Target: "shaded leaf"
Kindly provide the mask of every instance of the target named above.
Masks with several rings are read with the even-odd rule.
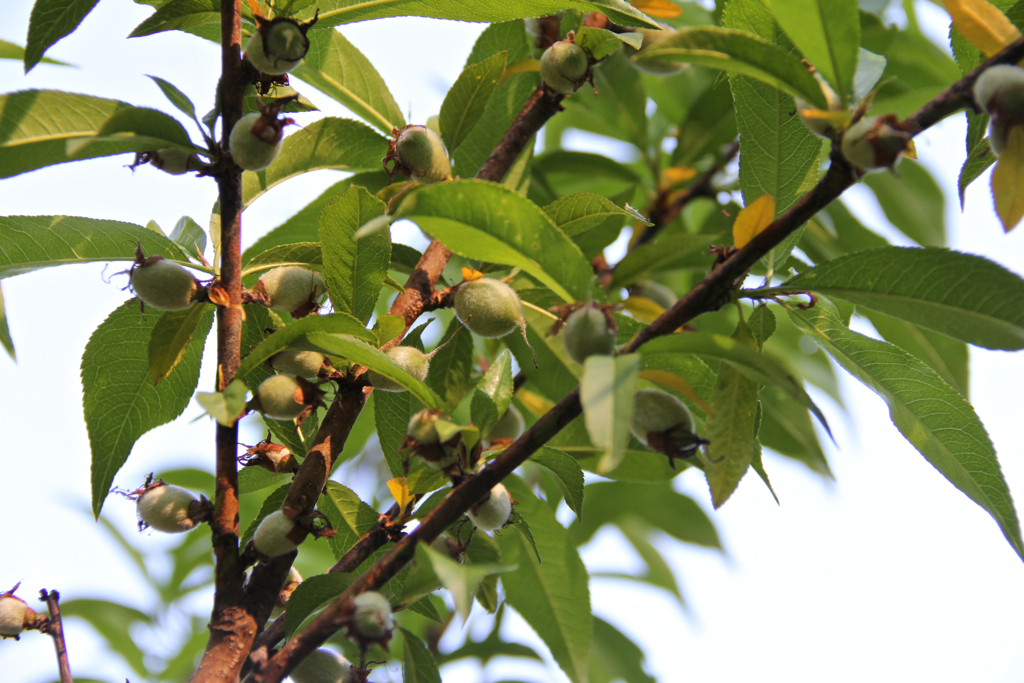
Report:
[[[945,198],[942,190],[928,171],[920,164],[907,158],[899,166],[900,178],[888,173],[870,174],[864,177],[865,184],[873,190],[888,219],[904,234],[923,246],[944,246],[946,241],[945,220]]]
[[[285,631],[286,637],[290,637],[311,614],[344,592],[358,576],[352,574],[332,573],[313,576],[305,579],[293,592],[288,601],[288,608],[285,612]]]
[[[181,360],[187,351],[197,328],[205,321],[207,327],[212,319],[213,306],[206,304],[198,303],[179,311],[169,311],[162,314],[151,332],[148,345],[149,373],[154,385],[159,384],[169,376]],[[203,321],[207,316],[210,320]]]
[[[581,468],[574,458],[563,452],[548,446],[542,446],[530,457],[531,461],[541,466],[550,473],[565,499],[567,505],[576,515],[578,519],[581,515],[584,496],[584,476]]]
[[[580,192],[558,199],[542,208],[554,224],[570,237],[574,236],[596,227],[609,218],[620,216],[639,221],[646,225],[652,225],[642,214],[627,205],[622,209],[605,197],[593,194]]]
[[[170,235],[170,239],[181,246],[185,252],[194,258],[202,255],[206,248],[206,244],[207,240],[205,231],[192,219],[188,216],[184,216],[177,221]]]
[[[441,107],[439,119],[441,134],[450,155],[456,150],[479,122],[484,113],[490,98],[505,69],[508,55],[504,50],[478,63],[466,67],[448,92]]]
[[[656,683],[656,680],[646,673],[643,668],[644,652],[626,636],[609,623],[595,616],[593,620],[593,645],[591,651],[590,676],[591,683],[610,683],[614,680],[623,680],[632,683]],[[644,0],[648,2],[658,0]]]
[[[400,627],[403,637],[403,683],[441,683],[441,679],[437,664],[433,656],[422,641],[409,631]]]
[[[854,83],[854,76],[858,66],[858,49],[860,45],[860,26],[857,0],[772,0],[770,5],[776,19],[803,54],[817,70],[835,89],[844,105],[850,102]]]
[[[3,294],[0,289],[0,343],[7,352],[11,359],[16,361],[16,356],[12,338],[11,338],[6,315]]]
[[[325,514],[337,534],[328,540],[335,557],[340,559],[357,541],[377,524],[379,515],[373,508],[361,500],[355,492],[340,483],[328,481],[325,490],[325,495],[318,500],[317,509]]]
[[[470,414],[473,424],[479,428],[481,435],[485,438],[492,428],[505,413],[511,401],[513,392],[513,379],[511,355],[507,349],[498,356],[476,386],[471,402]]]
[[[180,122],[165,113],[154,109],[139,107],[126,107],[117,110],[105,121],[93,137],[68,140],[66,144],[66,152],[71,160],[99,156],[93,152],[93,147],[98,146],[106,154],[129,152],[144,152],[170,147],[181,147],[196,151],[205,152],[204,148],[198,147],[192,142],[187,132]]]
[[[601,474],[613,470],[622,462],[630,436],[630,420],[632,415],[637,376],[642,362],[641,355],[630,354],[616,357],[596,355],[586,358],[579,393],[587,429],[592,443],[604,451],[597,468]]]
[[[462,324],[457,318],[453,317],[444,335],[439,343],[437,352],[430,361],[429,372],[426,379],[428,386],[442,398],[450,411],[457,407],[471,387],[471,375],[473,371],[473,359],[474,343],[472,334],[467,330],[462,329]]]
[[[54,44],[75,30],[81,22],[97,4],[97,0],[36,0],[31,13],[24,58],[25,72],[26,74],[43,58],[43,54]]]

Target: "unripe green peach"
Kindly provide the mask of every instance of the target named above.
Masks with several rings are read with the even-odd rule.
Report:
[[[188,149],[180,147],[170,147],[161,149],[148,153],[149,164],[169,174],[180,175],[190,171],[200,170],[204,165],[197,154]]]
[[[267,419],[290,420],[298,418],[307,405],[302,401],[303,389],[297,379],[288,375],[275,375],[263,381],[256,392],[255,401],[257,407]]]
[[[253,538],[256,550],[267,557],[276,557],[290,552],[299,546],[292,538],[296,533],[296,524],[283,511],[277,510],[264,517],[255,531]]]
[[[409,346],[395,346],[384,353],[407,372],[421,381],[425,380],[429,370],[430,355]],[[403,392],[407,389],[395,381],[383,376],[372,370],[368,370],[367,377],[374,389],[389,392]]]
[[[440,438],[435,426],[438,417],[437,413],[428,409],[424,409],[413,415],[410,420],[407,430],[407,436],[412,440],[420,444],[436,444],[440,443]]]
[[[499,440],[515,440],[522,434],[525,428],[525,422],[521,413],[514,406],[509,405],[507,410],[491,429],[487,436],[487,441],[492,442]]]
[[[412,416],[407,429],[407,438],[412,448],[413,453],[423,459],[426,464],[434,469],[443,469],[452,465],[457,461],[459,454],[455,449],[450,450],[441,443],[439,434],[436,428],[436,423],[439,418],[437,411],[425,409]]]
[[[0,597],[0,636],[9,637],[18,636],[24,629],[26,624],[32,622],[36,617],[36,613],[28,607],[26,603],[12,594],[8,593]]]
[[[354,677],[350,662],[344,657],[326,649],[319,649],[310,653],[289,675],[295,683],[353,683]]]
[[[388,638],[394,626],[391,616],[392,611],[389,602],[381,593],[374,591],[368,591],[356,596],[353,600],[355,611],[352,622],[355,633],[361,638],[368,641],[379,641]]]
[[[692,433],[695,425],[693,416],[690,410],[681,400],[667,393],[654,389],[644,389],[636,392],[630,427],[632,433],[643,445],[650,445],[648,435],[652,433],[658,433],[678,428]]]
[[[305,31],[298,23],[291,19],[280,18],[265,24],[252,33],[246,44],[245,56],[253,66],[261,72],[268,75],[282,75],[294,69],[307,54],[310,44]]]
[[[455,313],[470,331],[484,338],[497,338],[505,336],[517,328],[523,328],[523,317],[522,306],[518,296],[514,289],[503,282],[490,278],[481,278],[464,283],[460,286],[454,298]]]
[[[130,285],[132,290],[143,303],[156,309],[166,311],[183,310],[189,306],[198,287],[196,280],[186,269],[159,256],[150,256],[144,263],[136,265],[132,270],[130,276]]]
[[[1015,126],[1024,126],[1024,69],[1010,65],[996,65],[985,70],[974,83],[974,98],[978,105],[991,116],[989,141],[991,149],[999,157],[1007,143],[1010,129]]]
[[[396,142],[396,152],[399,163],[405,166],[419,183],[425,185],[433,184],[443,181],[450,175],[451,167],[443,142],[435,131],[425,126],[411,125],[405,127],[400,133]]]
[[[271,359],[271,365],[281,373],[307,378],[317,377],[326,357],[323,353],[309,350],[297,350],[288,348],[274,355]]]
[[[894,168],[906,151],[913,149],[912,136],[900,128],[898,118],[893,115],[864,117],[849,127],[844,134],[842,140],[842,153],[850,163],[866,172],[871,172]]]
[[[189,492],[181,488],[164,484],[159,484],[144,491],[137,499],[137,514],[144,524],[158,531],[169,533],[187,532],[196,526],[196,522],[191,518],[190,509],[193,503],[198,503],[197,499]]]
[[[562,333],[564,345],[570,358],[578,363],[583,363],[588,356],[595,355],[610,355],[614,352],[617,334],[615,329],[610,325],[604,312],[598,307],[587,305],[572,312],[567,319]]]
[[[563,40],[555,43],[543,53],[540,62],[540,74],[545,84],[553,91],[564,94],[572,94],[584,80],[590,68],[589,57],[585,51],[571,40]]]
[[[229,149],[233,162],[244,170],[257,171],[268,167],[279,153],[281,146],[283,122],[277,120],[264,114],[253,112],[242,117],[232,129],[229,139]]]
[[[433,549],[450,559],[463,564],[465,559],[460,546],[458,542],[447,533],[442,533],[430,544]]]
[[[639,71],[656,76],[665,76],[681,72],[687,66],[682,63],[661,59],[649,59],[641,61],[630,59],[630,63]],[[644,37],[639,51],[626,44],[623,47],[627,57],[632,57],[636,55],[641,55],[650,49],[658,42],[674,34],[675,30],[668,28],[659,29],[639,28],[633,30]]]
[[[502,484],[498,483],[491,490],[487,499],[470,509],[467,514],[475,527],[483,531],[495,531],[503,527],[510,517],[512,509],[511,497],[507,490]]]
[[[311,301],[319,301],[328,290],[320,273],[298,266],[282,266],[263,273],[255,289],[264,291],[270,302],[270,307],[277,310],[291,313]]]
[[[282,585],[275,605],[271,612],[270,619],[273,620],[280,616],[285,610],[291,595],[298,586],[302,583],[303,579],[301,575],[296,568],[292,566]]]
[[[656,303],[666,309],[671,308],[678,300],[676,294],[668,287],[658,282],[649,280],[635,287],[631,291],[632,295],[646,298]]]

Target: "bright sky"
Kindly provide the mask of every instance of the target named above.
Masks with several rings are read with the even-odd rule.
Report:
[[[666,542],[662,546],[690,605],[684,613],[668,594],[625,581],[599,578],[590,582],[594,611],[632,636],[646,651],[648,670],[660,680],[762,680],[791,682],[897,680],[1017,682],[1024,677],[1024,584],[1021,564],[989,516],[941,477],[893,428],[882,401],[853,381],[842,384],[852,420],[846,420],[828,398],[819,396],[841,447],[828,453],[837,482],[828,484],[783,459],[766,454],[765,464],[782,504],[778,507],[756,476],[747,476],[724,509],[712,513],[729,556]],[[19,594],[32,604],[39,588],[58,589],[65,598],[112,596],[146,610],[144,588],[114,545],[88,514],[89,448],[82,416],[78,361],[90,333],[128,295],[103,280],[101,265],[42,271],[2,281],[8,316],[18,353],[18,364],[0,354],[0,404],[6,452],[0,515],[9,522],[0,537],[0,591],[23,580]],[[25,78],[19,63],[0,59],[0,91],[55,87],[173,111],[145,73],[178,84],[204,112],[211,106],[218,59],[214,45],[179,33],[123,40],[151,10],[128,2],[104,2],[50,56],[77,64],[79,69],[40,66]],[[0,211],[4,214],[62,214],[158,223],[168,231],[183,214],[204,225],[215,196],[213,182],[168,176],[150,168],[127,171],[128,156],[60,166],[0,181]],[[397,100],[417,123],[438,111],[445,92],[459,73],[480,25],[430,20],[385,20],[348,26],[344,33],[378,68]],[[1019,273],[1024,272],[1024,229],[1005,236],[994,217],[985,176],[968,193],[966,214],[959,214],[954,187],[964,155],[962,117],[956,117],[918,138],[918,153],[948,191],[947,208],[954,248],[986,256]],[[1024,356],[972,349],[972,399],[996,446],[1011,491],[1024,500],[1024,461],[1019,439]],[[213,429],[191,405],[181,419],[142,438],[115,483],[127,487],[161,467],[211,464]],[[245,216],[246,245],[301,207],[342,175],[320,171],[269,192]],[[51,642],[37,633],[0,644],[0,671],[13,683],[42,683],[57,677]],[[120,682],[129,671],[104,653],[101,640],[80,620],[66,622],[72,671]],[[634,572],[641,563],[616,532],[606,529],[583,552],[588,565],[598,572]],[[496,662],[485,670],[459,665],[445,670],[445,681],[560,680],[556,670]],[[0,38],[23,44],[31,1],[0,2]],[[869,194],[856,188],[857,211],[868,224],[893,232]],[[135,525],[133,505],[109,498],[104,516],[127,532]],[[679,476],[677,486],[711,510],[706,485],[696,471]],[[917,2],[922,19],[935,36],[946,35],[942,12],[929,2]],[[311,92],[309,97],[328,114],[347,115],[327,98]],[[135,537],[136,545],[152,547],[166,540],[152,535]],[[535,645],[537,638],[511,622],[515,637]],[[474,612],[474,633],[488,622]],[[578,138],[579,144],[600,152],[592,139]],[[207,370],[200,386],[213,384]]]

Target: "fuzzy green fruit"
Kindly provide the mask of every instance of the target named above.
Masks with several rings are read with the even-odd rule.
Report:
[[[662,284],[655,281],[647,281],[631,289],[631,295],[646,298],[666,309],[671,308],[679,299],[670,288]]]
[[[470,509],[467,514],[474,526],[483,531],[495,531],[503,527],[510,517],[512,509],[511,497],[507,490],[502,484],[498,483],[491,489],[489,497],[483,502]]]
[[[254,534],[253,539],[256,550],[267,557],[276,557],[288,553],[297,548],[298,544],[289,538],[296,529],[295,523],[280,510],[269,514],[261,521]]]
[[[196,526],[190,515],[190,506],[198,501],[191,493],[178,487],[164,484],[159,484],[143,492],[137,500],[137,513],[142,522],[155,530],[167,533],[176,533],[187,532]]]
[[[978,105],[991,116],[989,135],[990,147],[997,156],[1001,155],[1007,144],[1010,129],[1016,126],[1024,126],[1024,69],[1010,65],[995,65],[985,70],[974,83],[974,98]]]
[[[262,114],[255,112],[243,116],[232,129],[229,139],[229,150],[234,163],[244,170],[253,171],[261,170],[270,165],[280,151],[282,138],[280,126],[268,121]]]
[[[198,170],[204,166],[197,154],[188,149],[180,147],[168,147],[149,153],[149,164],[169,174],[180,175],[190,171]]]
[[[36,613],[28,607],[24,601],[12,595],[5,595],[0,598],[0,636],[18,636],[24,629],[26,623],[31,621],[36,617]]]
[[[307,54],[310,44],[305,32],[293,19],[279,19],[252,33],[246,44],[245,56],[253,66],[261,72],[268,75],[281,75],[289,72],[297,66]]]
[[[489,278],[480,278],[461,285],[454,297],[455,313],[470,331],[484,338],[497,338],[505,336],[517,328],[523,328],[523,317],[522,306],[515,290],[505,283]]]
[[[353,619],[353,628],[358,636],[367,641],[380,641],[389,637],[394,625],[391,616],[392,611],[389,602],[381,593],[374,591],[367,591],[355,597],[353,601],[355,608]]]
[[[299,266],[284,266],[272,269],[263,274],[257,284],[257,289],[262,289],[270,301],[270,308],[290,313],[310,302],[320,300],[328,290],[321,274]]]
[[[487,436],[487,442],[493,442],[496,440],[515,440],[522,434],[525,428],[525,422],[521,413],[514,406],[509,405],[507,410],[491,429]]]
[[[158,256],[151,256],[146,263],[135,266],[131,271],[130,280],[131,289],[143,303],[156,309],[167,311],[183,310],[189,306],[198,287],[195,278],[184,268]]]
[[[908,147],[910,139],[909,135],[892,127],[889,122],[895,117],[866,116],[853,124],[845,131],[842,140],[842,153],[851,164],[867,172],[873,172],[894,168]]]
[[[351,663],[344,657],[326,649],[319,649],[310,653],[289,675],[295,683],[353,683],[354,675],[351,669]]]
[[[264,416],[268,418],[282,420],[292,420],[298,417],[307,406],[301,401],[302,393],[302,386],[295,378],[287,375],[275,375],[265,380],[256,391],[256,404]]]
[[[651,432],[663,432],[676,428],[681,428],[692,433],[695,427],[693,415],[689,409],[681,400],[667,393],[654,389],[644,389],[636,392],[633,412],[630,423],[631,433],[646,446],[650,446],[648,436]]]
[[[408,373],[421,381],[425,380],[429,370],[430,356],[413,347],[407,346],[397,346],[389,349],[385,352],[387,356],[404,369]],[[372,370],[368,370],[367,377],[374,389],[389,392],[403,392],[407,389],[395,381],[381,375]]]
[[[449,159],[442,140],[434,130],[425,126],[411,125],[405,127],[398,136],[396,144],[396,152],[399,162],[411,171],[413,178],[423,185],[435,184],[444,180],[450,175],[451,169]]]
[[[412,416],[407,428],[407,439],[412,442],[412,452],[419,457],[431,468],[440,470],[455,464],[459,456],[457,451],[447,449],[441,442],[435,425],[440,416],[434,411],[424,409]]]
[[[271,357],[271,365],[278,371],[282,373],[307,378],[312,378],[317,376],[326,358],[324,354],[315,351],[286,349]]]
[[[287,603],[295,589],[302,583],[303,579],[298,570],[292,565],[281,587],[278,598],[271,612],[270,619],[273,620],[279,617],[287,609]]]
[[[413,415],[408,425],[407,432],[407,436],[412,440],[420,444],[436,444],[440,443],[440,438],[435,426],[438,416],[435,412],[425,409]]]
[[[566,321],[563,331],[563,340],[567,353],[573,361],[582,364],[586,358],[592,355],[610,355],[614,353],[617,335],[616,330],[612,328],[602,310],[593,306],[588,305],[572,312]]]
[[[641,62],[630,59],[630,63],[641,72],[656,76],[665,76],[678,73],[686,68],[686,64],[662,59],[649,59]],[[658,42],[676,33],[676,31],[668,28],[660,29],[639,28],[633,30],[644,37],[639,51],[628,45],[623,46],[626,56],[631,57],[643,54],[650,49]]]
[[[589,58],[586,52],[572,41],[565,40],[555,43],[543,53],[540,62],[540,73],[544,82],[551,90],[563,94],[572,94],[584,80],[590,68]]]

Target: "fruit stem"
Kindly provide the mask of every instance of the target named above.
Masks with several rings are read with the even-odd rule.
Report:
[[[553,320],[559,320],[559,317],[547,310],[537,306],[525,300],[521,300],[521,304],[525,307],[529,308]]]
[[[48,591],[43,588],[40,592],[40,598],[47,606],[49,618],[43,630],[52,637],[58,662],[60,683],[74,683],[70,670],[59,605],[59,593],[55,591]]]

